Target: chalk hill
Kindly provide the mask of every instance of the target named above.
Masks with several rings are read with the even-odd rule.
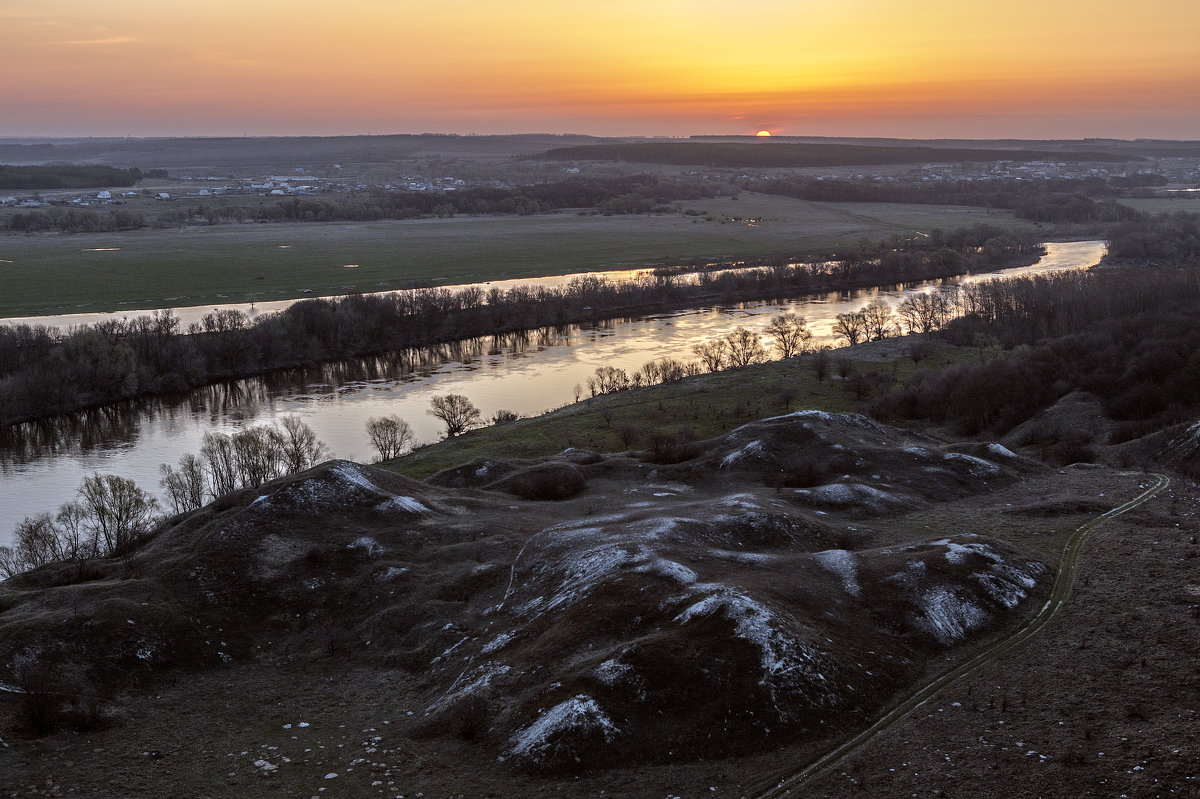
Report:
[[[419,483],[381,469],[340,461],[219,500],[198,512],[171,520],[129,561],[94,564],[81,584],[67,567],[44,568],[0,587],[0,667],[30,657],[53,671],[82,674],[106,695],[133,689],[166,670],[219,669],[232,662],[262,666],[320,658],[352,658],[358,667],[415,676],[422,712],[407,718],[408,735],[467,739],[516,768],[545,771],[728,755],[861,725],[936,656],[1014,623],[1049,586],[1048,568],[1004,543],[963,530],[943,530],[929,540],[882,547],[860,526],[886,524],[887,515],[1003,486],[1038,466],[995,444],[956,449],[858,417],[802,412],[750,424],[653,464],[650,453],[599,454],[571,451],[540,461],[479,461]]]

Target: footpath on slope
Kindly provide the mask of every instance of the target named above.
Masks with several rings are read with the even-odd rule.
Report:
[[[1069,597],[1075,576],[1079,553],[1091,532],[1108,520],[1122,514],[1147,501],[1170,484],[1169,477],[1153,473],[1154,483],[1134,498],[1095,517],[1076,529],[1064,546],[1055,581],[1047,602],[1028,622],[1011,633],[985,647],[967,661],[924,684],[908,697],[890,709],[871,726],[801,769],[779,778],[769,787],[755,794],[757,799],[774,799],[791,795],[842,761],[931,699],[943,689],[981,668],[1002,658],[1042,630],[1060,610]]]

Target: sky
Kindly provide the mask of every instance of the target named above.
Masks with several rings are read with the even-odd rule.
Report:
[[[569,133],[659,136],[750,134],[932,138],[1200,138],[1200,3],[1195,0],[928,0],[918,3],[895,0],[455,0],[206,0],[194,4],[153,0],[0,0],[0,136],[325,135],[403,133]]]

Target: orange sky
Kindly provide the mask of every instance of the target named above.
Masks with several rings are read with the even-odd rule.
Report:
[[[1200,137],[1200,4],[1194,0],[1144,0],[1135,4],[1098,0],[928,0],[919,4],[889,0],[524,0],[520,2],[372,0],[213,0],[188,4],[154,0],[1,0],[0,10],[0,136],[321,134],[415,132],[499,133],[534,132],[654,135],[773,132],[777,134],[933,137]]]

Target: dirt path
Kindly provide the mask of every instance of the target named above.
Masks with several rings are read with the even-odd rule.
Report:
[[[1029,621],[1006,637],[993,642],[967,661],[924,684],[906,699],[894,706],[869,727],[851,739],[799,770],[778,779],[775,784],[757,794],[758,799],[771,799],[793,795],[813,780],[907,716],[932,698],[944,688],[983,667],[1003,657],[1042,630],[1058,612],[1069,597],[1075,576],[1078,557],[1084,543],[1092,531],[1108,520],[1142,504],[1167,487],[1170,481],[1165,475],[1153,474],[1154,483],[1133,499],[1095,517],[1075,530],[1064,547],[1054,585],[1046,603]]]

